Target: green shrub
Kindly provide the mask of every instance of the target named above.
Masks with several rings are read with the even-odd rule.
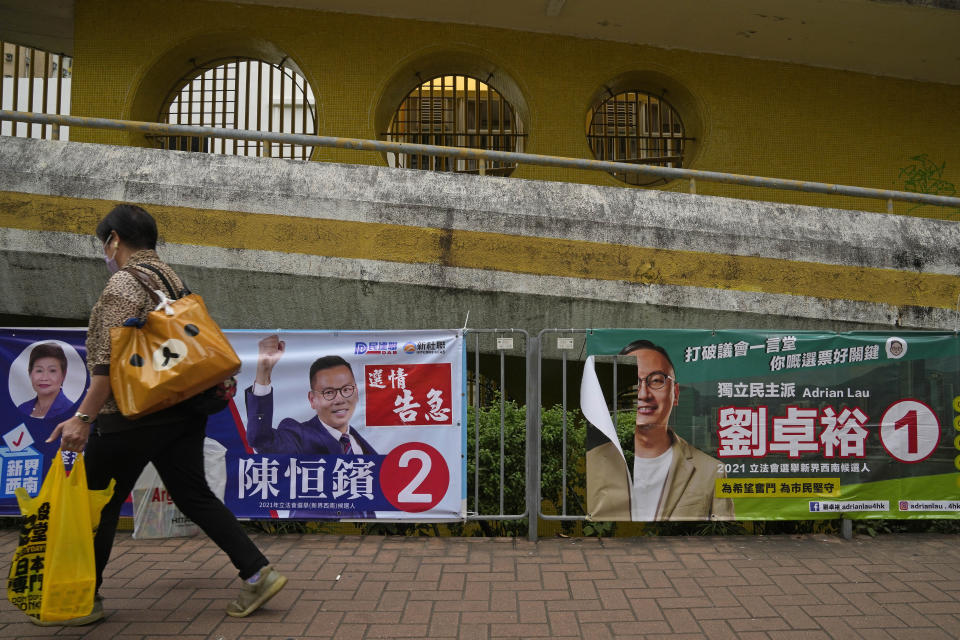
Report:
[[[525,463],[526,441],[526,408],[511,400],[503,402],[503,456],[501,460],[501,402],[498,395],[488,406],[481,406],[478,412],[473,406],[468,406],[466,455],[467,463],[467,512],[483,515],[521,515],[525,509],[526,474]],[[507,536],[524,535],[527,530],[527,518],[520,520],[477,520],[478,531],[486,536]],[[503,476],[503,497],[501,506],[500,476],[502,467]],[[479,431],[479,457],[476,446]],[[474,488],[477,475],[479,480]]]

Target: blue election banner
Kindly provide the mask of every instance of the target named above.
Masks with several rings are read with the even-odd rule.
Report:
[[[0,514],[19,514],[14,491],[22,486],[32,495],[36,495],[52,459],[58,450],[59,442],[45,443],[58,423],[74,413],[89,381],[85,365],[85,329],[0,329],[0,379],[6,382],[0,395],[0,491]]]
[[[463,403],[463,341],[461,331],[295,332],[225,331],[242,361],[237,393],[227,409],[209,417],[206,430],[205,463],[210,487],[239,518],[461,520],[465,514],[465,407]],[[4,447],[1,451],[4,494],[0,494],[0,514],[18,513],[13,490],[22,485],[35,496],[58,443],[43,444],[58,422],[75,410],[89,381],[83,364],[85,330],[1,330],[0,363],[10,382],[2,401]],[[40,345],[40,351],[30,365],[31,351]]]

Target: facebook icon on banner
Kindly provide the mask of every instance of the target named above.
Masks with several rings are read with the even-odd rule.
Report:
[[[813,501],[809,502],[809,511],[812,512],[819,512],[820,510],[820,503],[818,502]]]

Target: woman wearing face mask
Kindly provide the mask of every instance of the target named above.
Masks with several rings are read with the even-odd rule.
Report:
[[[36,397],[18,406],[19,410],[24,414],[37,419],[61,414],[70,409],[73,403],[63,394],[62,388],[67,368],[67,360],[63,349],[55,343],[44,343],[35,346],[29,354],[29,373],[30,381]]]
[[[113,543],[120,509],[148,461],[153,463],[177,507],[227,553],[243,581],[241,594],[227,606],[227,615],[244,618],[282,589],[287,579],[276,572],[238,524],[234,516],[207,486],[204,471],[203,446],[207,416],[190,407],[190,400],[135,420],[124,418],[113,399],[110,383],[110,327],[120,327],[130,316],[144,320],[154,306],[141,284],[127,269],[138,269],[162,283],[150,267],[160,270],[167,282],[159,285],[171,299],[180,296],[185,286],[177,275],[155,252],[158,235],[155,221],[143,208],[124,204],[113,208],[95,229],[102,244],[107,267],[112,274],[91,313],[86,345],[91,384],[75,416],[59,424],[47,442],[62,437],[61,448],[70,451],[84,451],[89,489],[105,489],[112,478],[117,480],[112,500],[104,507],[94,541],[98,592]],[[57,624],[77,626],[103,618],[103,604],[98,595],[90,615]]]

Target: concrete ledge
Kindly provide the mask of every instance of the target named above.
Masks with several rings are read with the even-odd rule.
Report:
[[[225,326],[358,328],[396,326],[460,326],[469,307],[473,326],[518,326],[533,331],[552,326],[784,326],[839,329],[886,326],[953,328],[950,291],[960,291],[960,225],[936,220],[653,191],[400,170],[377,167],[224,156],[0,137],[0,192],[19,195],[16,205],[0,200],[0,260],[10,277],[0,287],[3,313],[76,318],[78,309],[88,310],[103,278],[99,246],[84,234],[113,201],[130,201],[153,207],[226,213],[224,217],[175,231],[181,241],[167,243],[166,259],[189,268],[188,278],[223,300],[210,301],[222,312]],[[658,252],[660,264],[645,264],[625,277],[592,275],[596,265],[581,255],[552,256],[565,261],[563,273],[535,273],[514,264],[508,250],[485,268],[465,267],[449,243],[472,235],[557,242],[555,250],[606,245]],[[349,229],[405,229],[408,235],[423,232],[438,254],[418,256],[414,245],[401,261],[380,259],[376,250],[358,254],[349,238],[298,239],[300,251],[284,251],[295,220],[340,221]],[[769,260],[795,283],[762,290],[742,272],[757,259]],[[884,277],[896,288],[938,289],[935,305],[889,303],[882,293]],[[231,216],[260,215],[261,235],[254,244],[234,234]],[[838,289],[822,295],[803,294],[805,278],[836,273]],[[860,271],[867,270],[878,293],[860,296],[854,289]],[[309,298],[326,302],[339,297],[344,311],[311,312]],[[690,263],[671,279],[657,277],[677,255]],[[708,262],[725,274],[713,283],[697,265]],[[370,309],[360,317],[350,311],[357,301],[370,297]],[[248,297],[249,292],[267,293],[272,302],[267,308]],[[53,202],[69,204],[69,212],[50,210]],[[510,305],[490,304],[500,294],[510,300]]]

